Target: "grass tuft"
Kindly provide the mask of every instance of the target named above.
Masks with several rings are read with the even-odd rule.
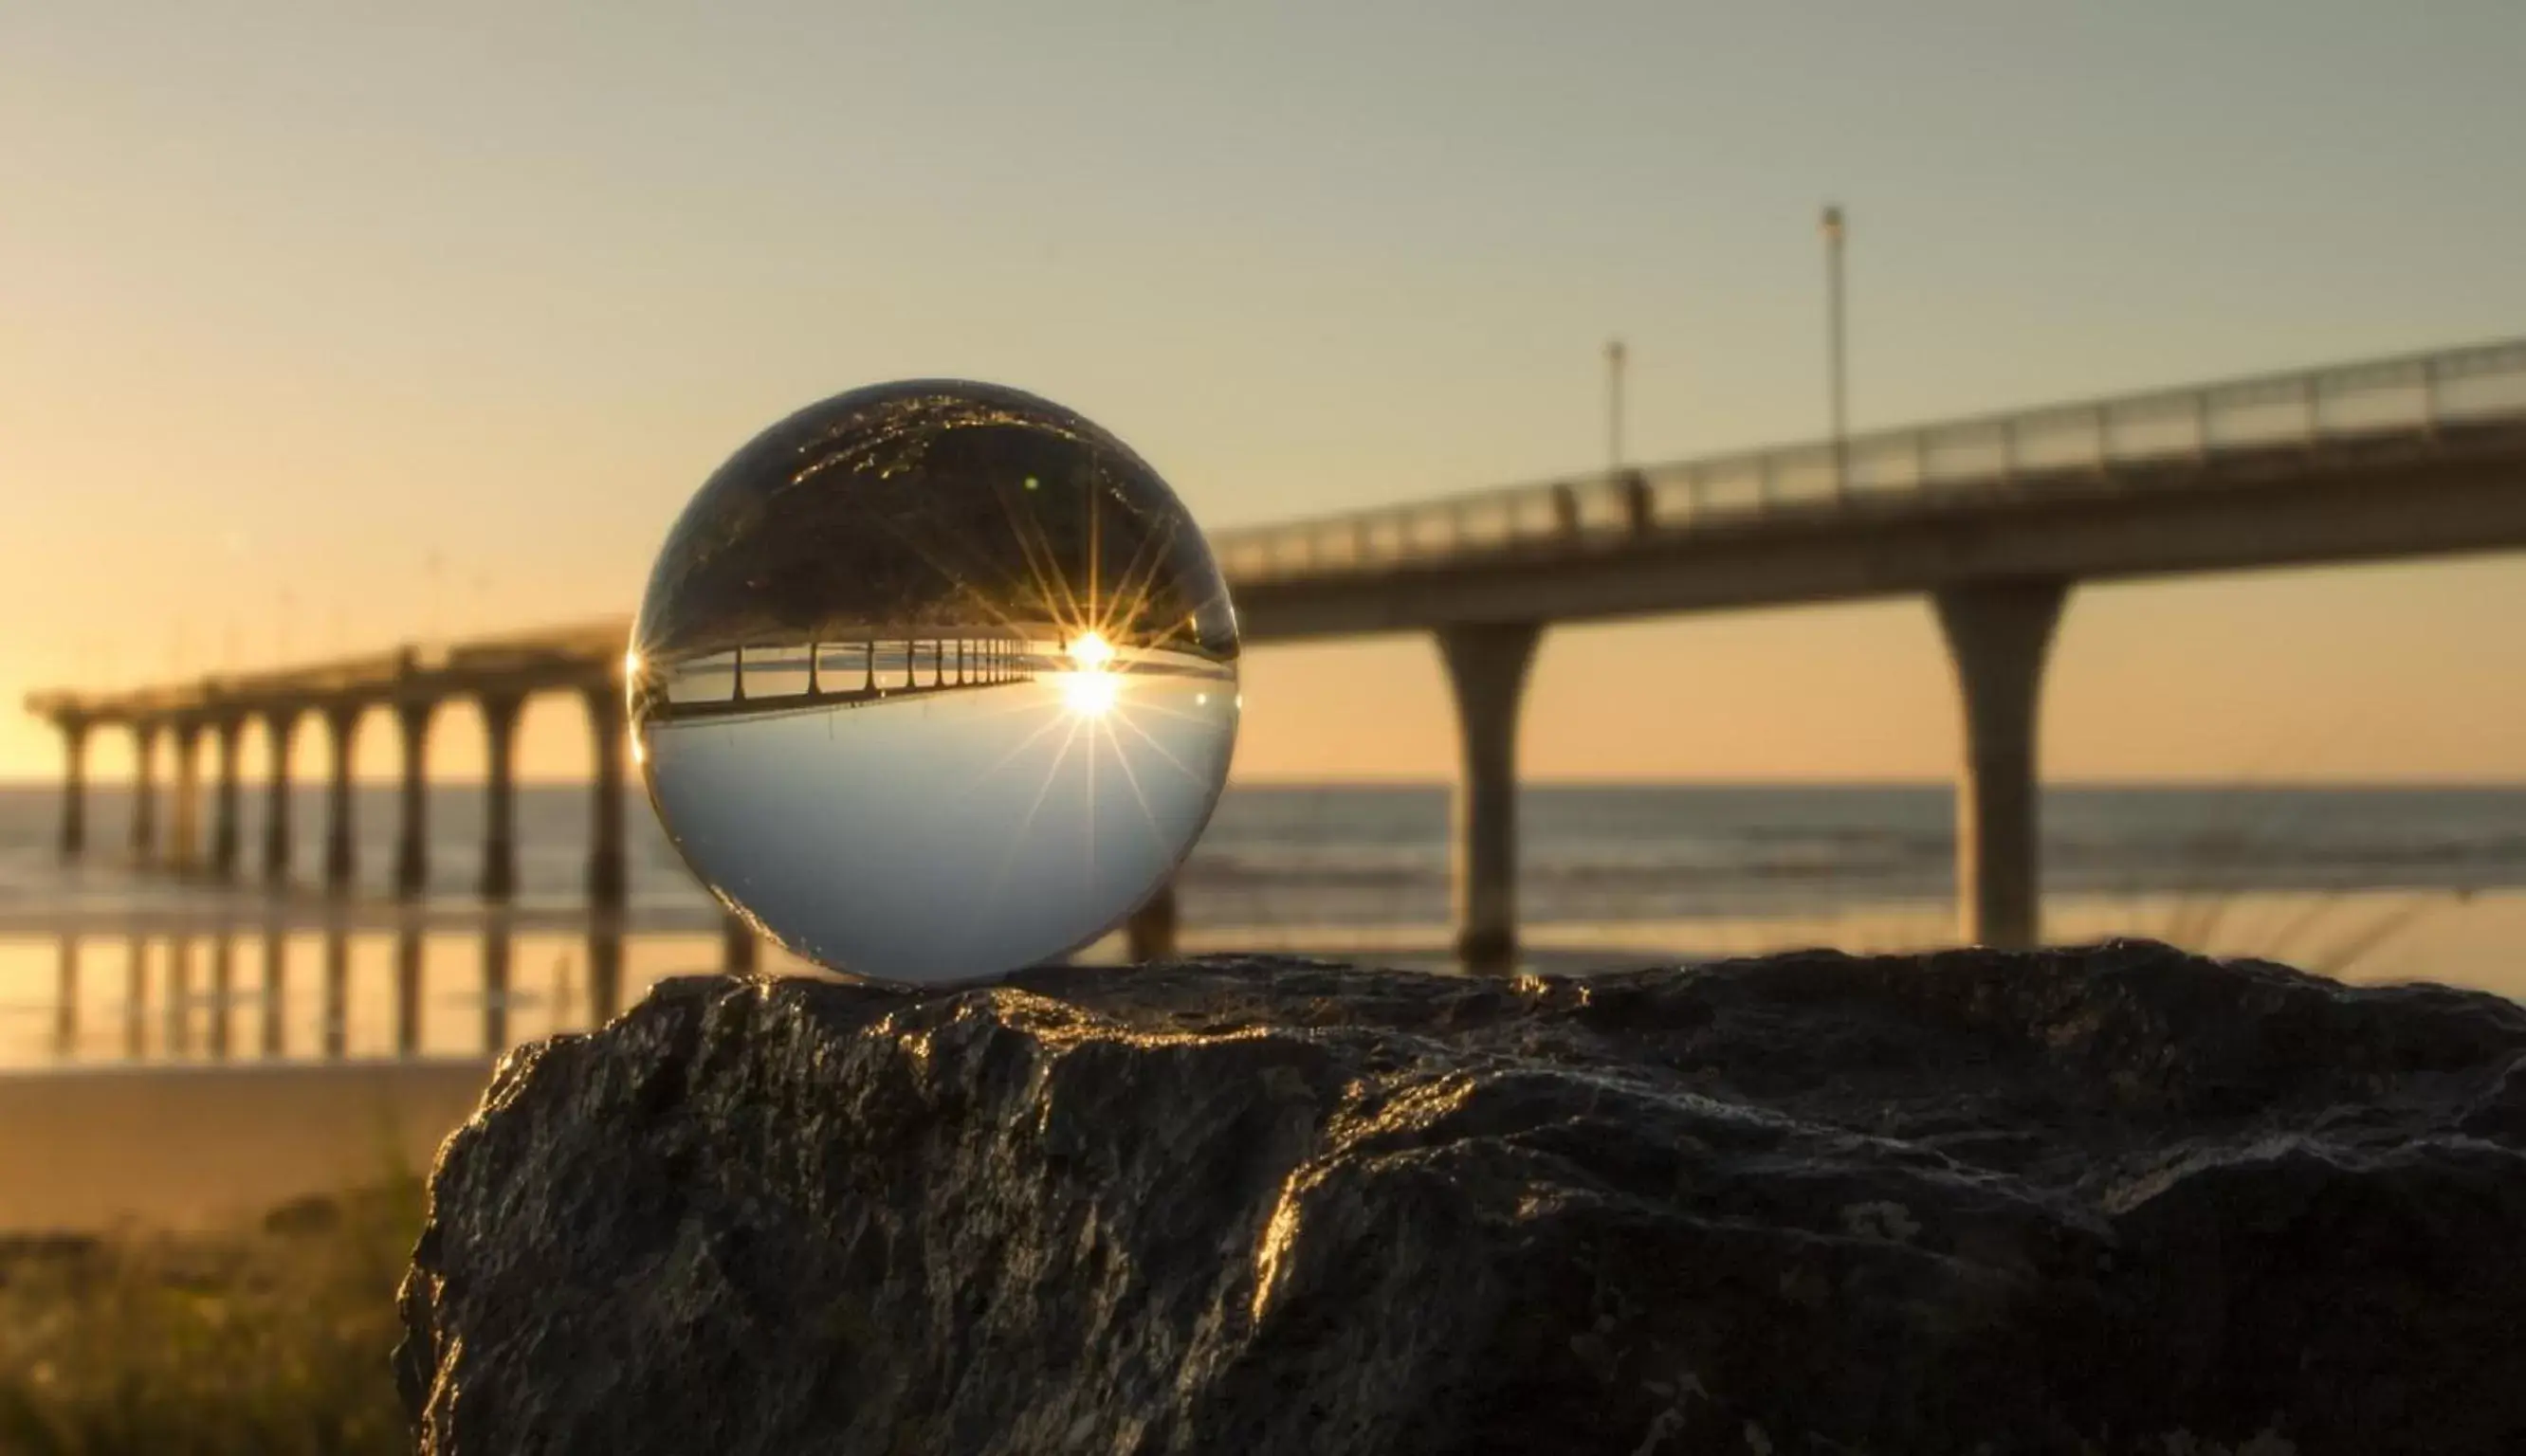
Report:
[[[420,1178],[408,1175],[362,1192],[294,1203],[252,1227],[218,1235],[176,1236],[133,1230],[100,1236],[0,1243],[0,1450],[18,1456],[397,1456],[412,1448],[388,1363],[399,1330],[394,1296],[422,1222],[424,1195]]]

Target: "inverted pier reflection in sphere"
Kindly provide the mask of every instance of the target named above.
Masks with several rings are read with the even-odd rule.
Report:
[[[644,715],[641,744],[661,810],[696,860],[731,866],[745,906],[769,924],[793,928],[794,948],[834,967],[884,966],[902,978],[957,977],[1088,939],[1164,881],[1208,814],[1233,737],[1237,688],[1232,668],[1191,653],[1086,647],[1093,667],[1049,637],[764,648],[709,655],[659,674],[665,699]],[[928,908],[914,919],[846,911],[840,885],[851,904]]]

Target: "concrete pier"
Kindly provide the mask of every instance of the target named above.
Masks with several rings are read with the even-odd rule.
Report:
[[[1440,628],[1437,637],[1457,712],[1462,762],[1453,817],[1453,885],[1458,954],[1468,970],[1496,974],[1514,969],[1517,953],[1516,731],[1526,678],[1542,629],[1537,624],[1485,624]]]
[[[2040,944],[2037,724],[2042,675],[2069,586],[2055,579],[1966,584],[1938,592],[1933,600],[1963,700],[1964,762],[1957,787],[1956,826],[1958,898],[1963,938],[1973,943],[2015,950]]]
[[[328,708],[324,714],[328,734],[329,770],[325,857],[325,882],[328,890],[337,895],[347,893],[355,881],[354,778],[356,737],[365,710],[357,705],[338,705]]]
[[[240,756],[244,720],[232,717],[220,720],[212,726],[215,748],[215,784],[210,864],[212,875],[223,881],[233,879],[237,869],[240,845]]]
[[[523,695],[512,693],[484,694],[478,700],[486,735],[485,837],[479,888],[483,899],[502,903],[514,897],[517,887],[517,852],[515,828],[515,748],[517,728],[524,703]]]
[[[1126,921],[1127,955],[1132,963],[1147,963],[1173,960],[1178,956],[1179,909],[1175,886],[1171,881],[1161,887]]]
[[[164,861],[178,874],[191,872],[196,867],[199,841],[198,827],[198,766],[196,754],[202,725],[190,719],[176,722],[172,734],[173,755],[171,824]]]
[[[618,909],[627,901],[628,881],[625,840],[625,758],[628,735],[628,712],[622,688],[609,682],[586,688],[581,694],[589,720],[593,753],[591,783],[592,816],[586,891],[592,904],[602,910]]]
[[[134,764],[132,792],[133,798],[129,827],[129,853],[135,861],[147,865],[156,853],[154,758],[159,729],[154,723],[142,721],[132,725]]]
[[[589,1012],[590,1026],[604,1026],[621,1011],[623,957],[623,939],[621,925],[609,916],[598,916],[590,927],[587,945]]]
[[[289,879],[292,854],[291,814],[291,763],[293,740],[302,712],[295,708],[275,709],[264,716],[268,758],[267,791],[262,855],[263,876],[267,883],[277,887]]]
[[[756,932],[742,918],[733,913],[724,913],[722,926],[723,969],[728,975],[752,975],[759,966],[759,944]]]
[[[64,741],[65,769],[58,851],[65,860],[76,859],[83,853],[85,842],[85,784],[84,758],[88,726],[77,717],[66,716],[57,720]]]
[[[393,884],[397,897],[408,899],[418,898],[427,890],[429,858],[427,752],[429,728],[437,704],[433,699],[407,700],[396,705],[395,716],[399,728],[402,762],[400,818]]]
[[[1934,598],[1967,702],[1960,843],[1965,922],[1973,937],[2006,945],[2036,938],[2034,708],[2061,583],[2526,550],[2526,338],[1889,429],[1218,533],[1212,539],[1244,647],[1421,630],[1439,633],[1466,735],[1455,835],[1459,943],[1476,965],[1515,962],[1515,706],[1540,626],[1925,595]],[[454,698],[581,692],[597,747],[587,893],[601,910],[627,896],[622,799],[628,620],[614,619],[110,692],[34,693],[26,705],[65,731],[126,726],[139,749],[131,841],[137,859],[190,866],[200,849],[188,745],[204,725],[284,708],[323,713],[337,731],[337,784],[328,834],[328,883],[350,883],[349,725],[374,706],[418,715]],[[1043,639],[969,642],[965,624],[854,623],[814,631],[857,640],[812,651],[817,698],[1008,680],[1036,671]],[[426,868],[417,733],[407,731],[406,832],[398,847],[397,884],[417,891]],[[154,744],[161,734],[177,740],[174,809],[155,807]],[[67,847],[83,784],[73,746],[63,813]],[[781,674],[765,673],[745,697],[765,700]],[[2302,422],[2275,419],[2282,400],[2299,401]]]

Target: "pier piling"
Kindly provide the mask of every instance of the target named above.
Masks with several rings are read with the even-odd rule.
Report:
[[[215,747],[215,780],[211,857],[212,876],[224,882],[235,879],[240,849],[239,804],[241,744],[244,720],[227,716],[212,725]]]
[[[1973,943],[2007,949],[2029,948],[2040,942],[2037,728],[2041,682],[2050,643],[2068,589],[2065,582],[2034,580],[1976,584],[1940,591],[1933,600],[1960,689],[1964,727],[1964,762],[1957,785],[1956,831],[1958,901],[1964,938]]]
[[[1485,624],[1444,628],[1436,633],[1457,712],[1462,762],[1453,817],[1453,877],[1458,955],[1468,970],[1498,975],[1514,968],[1517,952],[1516,730],[1527,675],[1542,629],[1537,624]]]
[[[393,880],[396,896],[407,900],[420,898],[427,888],[429,864],[427,752],[429,731],[437,704],[434,699],[409,699],[395,705],[402,753],[401,815]]]
[[[262,852],[263,875],[267,884],[278,887],[288,881],[292,855],[291,811],[291,758],[294,735],[302,713],[296,706],[273,709],[264,716],[268,756],[267,794]]]
[[[486,733],[485,839],[479,890],[486,901],[507,902],[517,890],[517,858],[515,828],[515,739],[524,699],[516,693],[488,693],[478,699]]]

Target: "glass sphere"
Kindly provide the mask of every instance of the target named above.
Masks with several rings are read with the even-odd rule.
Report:
[[[1128,447],[1080,416],[1019,390],[965,381],[914,380],[853,390],[805,409],[757,435],[707,480],[675,524],[645,588],[627,664],[634,746],[653,806],[687,864],[730,908],[800,955],[836,970],[888,980],[927,982],[989,977],[1054,958],[1096,939],[1166,883],[1205,825],[1225,781],[1238,719],[1238,629],[1224,582],[1205,541],[1171,488]]]

